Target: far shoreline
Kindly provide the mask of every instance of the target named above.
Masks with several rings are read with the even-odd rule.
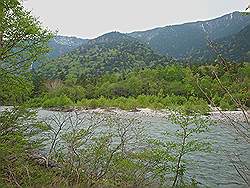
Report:
[[[170,110],[164,109],[158,109],[142,108],[138,108],[127,110],[122,109],[114,107],[101,108],[101,107],[96,108],[76,107],[57,107],[45,108],[39,107],[41,108],[32,108],[38,110],[42,110],[56,112],[76,112],[95,113],[99,113],[103,114],[107,113],[120,114],[133,114],[141,116],[154,117],[158,117],[162,118],[167,117],[171,114]],[[240,110],[238,110],[224,111],[217,107],[210,107],[211,109],[212,110],[205,115],[203,116],[211,117],[212,120],[221,121],[226,121],[231,120],[235,121],[244,122],[245,118],[243,112]],[[14,107],[12,106],[0,106],[0,112],[6,110],[4,109],[9,109]],[[248,110],[244,112],[249,120],[250,117],[250,110]]]
[[[162,117],[167,117],[171,114],[170,110],[164,109],[158,109],[142,108],[138,108],[127,110],[122,109],[114,107],[104,108],[99,107],[97,108],[71,107],[61,108],[55,107],[57,108],[41,108],[41,109],[50,111],[67,112],[72,112],[76,111],[77,112],[85,112],[87,113],[91,112],[96,113],[105,113],[124,114],[128,114],[126,113],[135,114],[141,116],[151,116]],[[234,121],[244,122],[245,120],[244,113],[240,110],[236,110],[224,111],[217,107],[211,107],[211,111],[209,112],[205,115],[203,116],[210,116],[212,120],[221,121],[230,120],[230,119]],[[244,112],[246,113],[248,120],[250,117],[250,111],[248,110]]]

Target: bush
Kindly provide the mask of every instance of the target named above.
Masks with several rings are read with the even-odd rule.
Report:
[[[48,98],[47,96],[42,96],[38,98],[35,98],[31,99],[21,106],[25,107],[32,108],[37,108],[42,106],[43,104]]]
[[[42,103],[42,107],[46,108],[53,107],[59,107],[72,106],[74,104],[71,99],[64,95],[63,96],[51,98],[49,98]]]
[[[210,109],[207,102],[205,100],[193,97],[190,97],[187,102],[184,103],[181,107],[182,109],[188,113],[192,113],[207,114],[210,110]]]
[[[71,99],[73,101],[77,101],[82,99],[85,98],[85,94],[86,92],[84,88],[80,86],[72,86],[68,87],[66,86],[61,86],[63,87],[59,87],[55,89],[54,90],[49,92],[48,95],[51,97],[59,97],[65,95]]]
[[[40,146],[42,139],[39,134],[46,130],[47,130],[47,126],[39,121],[37,119],[36,113],[23,108],[13,108],[13,109],[1,112],[0,115],[0,157],[0,187],[49,187],[48,185],[55,177],[52,176],[52,171],[41,166],[30,160],[29,154],[30,154]]]
[[[247,93],[242,92],[240,93],[234,93],[232,94],[233,96],[236,100],[241,102],[241,104],[242,104],[249,108],[250,106],[250,93],[249,92]]]
[[[230,103],[229,99],[228,101],[225,97],[221,99],[223,100],[220,101],[220,108],[223,110],[235,110],[236,108],[234,104]]]

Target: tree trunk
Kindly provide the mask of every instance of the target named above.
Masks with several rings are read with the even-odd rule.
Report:
[[[3,25],[4,11],[4,2],[5,4],[4,0],[0,3],[0,53],[1,55],[1,51],[4,49],[2,49],[3,47]],[[0,61],[2,61],[2,57],[0,55]]]
[[[184,152],[185,145],[187,136],[186,135],[186,131],[184,128],[184,134],[182,142],[181,150],[178,158],[177,165],[176,173],[174,179],[172,186],[172,187],[176,187],[178,178],[179,177],[179,173],[181,166],[181,162]]]

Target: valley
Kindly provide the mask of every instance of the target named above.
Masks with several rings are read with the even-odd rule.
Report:
[[[143,6],[134,2],[130,6],[129,15],[115,3],[110,6],[109,2],[88,6],[79,1],[71,2],[61,1],[54,5],[55,1],[46,4],[46,13],[44,17],[34,16],[34,12],[41,14],[42,6],[39,1],[4,0],[0,4],[0,183],[0,187],[39,187],[134,188],[158,188],[162,187],[185,188],[211,187],[246,188],[250,186],[250,131],[250,92],[250,18],[248,10],[241,12],[235,8],[223,15],[212,19],[209,10],[204,20],[205,12],[200,13],[198,8],[190,8],[195,11],[184,11],[182,20],[187,20],[186,16],[196,12],[196,17],[204,21],[185,22],[158,27],[159,22],[155,21],[153,29],[143,29],[126,32],[130,24],[141,23],[137,20],[145,17]],[[166,17],[161,16],[156,19],[167,21],[171,16],[169,6],[164,6],[167,10],[163,12],[154,10],[146,22],[151,22],[156,15],[168,13]],[[136,8],[138,17],[128,18]],[[125,20],[128,23],[119,29],[118,24]],[[30,2],[37,9],[26,9]],[[96,29],[90,34],[86,32],[90,28]],[[63,29],[51,31],[50,27]],[[92,38],[93,33],[102,33]],[[82,15],[91,10],[87,17]],[[93,24],[93,28],[88,25],[89,21]],[[107,27],[110,21],[113,27]],[[69,33],[78,34],[71,37]],[[52,9],[54,14],[49,15]]]

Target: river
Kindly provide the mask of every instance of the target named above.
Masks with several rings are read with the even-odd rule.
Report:
[[[250,148],[249,144],[245,143],[242,139],[238,137],[233,128],[227,125],[217,124],[218,125],[211,126],[209,132],[204,133],[198,137],[201,139],[206,138],[212,143],[212,152],[206,153],[197,152],[191,154],[187,157],[189,161],[187,167],[187,177],[196,179],[201,187],[226,187],[230,188],[241,187],[247,187],[237,172],[233,165],[241,162],[250,167]],[[162,134],[161,133],[165,131],[172,131],[172,132],[176,130],[176,125],[174,125],[162,114],[142,114],[134,112],[123,112],[119,113],[124,117],[135,117],[141,120],[148,135],[154,138],[161,138]],[[55,112],[40,110],[39,113],[39,117],[42,119],[50,115],[59,112]],[[86,111],[82,113],[90,113]],[[236,154],[238,158],[234,156]],[[108,112],[104,112],[107,114]]]
[[[212,152],[206,153],[196,152],[191,154],[187,157],[188,161],[186,178],[193,178],[198,181],[200,187],[222,187],[233,188],[237,187],[242,188],[248,187],[244,183],[242,179],[237,172],[233,164],[244,163],[249,169],[250,165],[250,145],[243,140],[236,134],[234,129],[231,126],[223,124],[216,124],[218,125],[211,126],[209,132],[203,133],[197,138],[202,139],[208,139],[212,144],[213,142]],[[164,131],[174,132],[176,129],[176,125],[172,124],[165,116],[164,114],[152,113],[144,114],[133,112],[124,112],[124,111],[119,114],[124,117],[135,117],[141,120],[146,132],[150,137],[155,138],[161,138]],[[69,112],[58,112],[43,110],[38,110],[38,117],[43,120],[52,115],[65,114]],[[84,111],[80,113],[87,114],[90,112]],[[104,114],[109,114],[114,115],[114,113],[106,112]],[[234,157],[236,153],[238,157]]]

